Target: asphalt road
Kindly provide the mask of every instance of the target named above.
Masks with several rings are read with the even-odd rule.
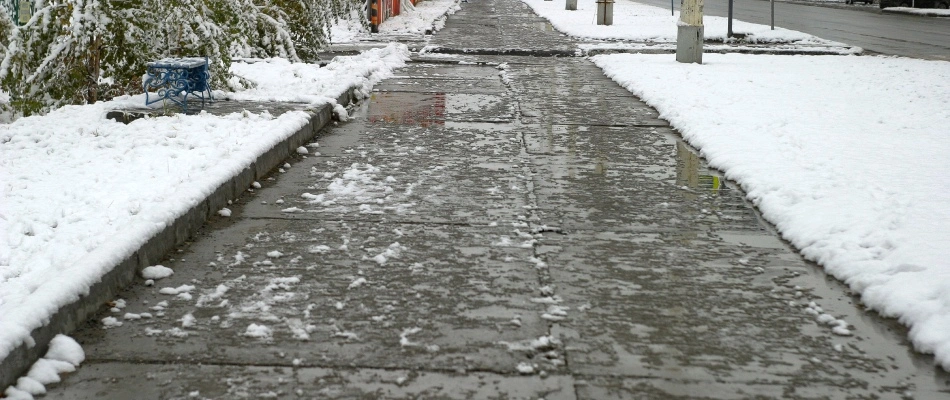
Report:
[[[776,26],[808,33],[826,39],[861,47],[871,52],[927,59],[950,60],[950,18],[925,17],[899,14],[883,14],[876,10],[861,10],[859,6],[835,8],[783,2],[775,2],[775,22]],[[770,2],[761,0],[734,0],[734,18],[743,21],[768,25],[770,21]],[[714,16],[728,16],[728,0],[705,0],[704,5],[704,14]],[[670,0],[636,0],[641,3],[670,8]],[[679,10],[679,1],[674,2]]]

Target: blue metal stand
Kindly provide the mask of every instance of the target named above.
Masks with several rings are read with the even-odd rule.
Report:
[[[208,82],[210,78],[207,58],[189,57],[191,58],[167,58],[157,61],[147,63],[147,72],[143,79],[143,89],[146,94],[146,105],[152,104],[159,101],[168,100],[181,106],[185,113],[187,113],[187,100],[189,95],[201,98],[203,108],[206,100],[213,101],[211,91]],[[157,98],[150,99],[149,89],[157,89]]]

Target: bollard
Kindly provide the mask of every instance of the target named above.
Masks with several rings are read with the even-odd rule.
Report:
[[[703,0],[682,0],[681,7],[681,15],[678,27],[676,58],[677,62],[702,64],[703,44],[704,39],[703,14]]]
[[[577,0],[566,0],[566,10],[577,10]]]
[[[614,0],[597,0],[597,25],[612,25],[613,9]]]

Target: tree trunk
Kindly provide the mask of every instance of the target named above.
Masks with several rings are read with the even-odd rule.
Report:
[[[87,62],[86,102],[89,104],[95,103],[98,99],[98,87],[100,72],[101,50],[101,37],[97,36],[90,41],[90,46],[88,50],[89,58]]]

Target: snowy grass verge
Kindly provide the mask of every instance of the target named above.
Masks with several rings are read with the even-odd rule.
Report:
[[[141,95],[84,106],[67,106],[43,116],[24,118],[0,127],[0,312],[0,361],[23,342],[32,345],[31,331],[45,324],[59,308],[76,300],[121,261],[269,149],[307,124],[311,116],[303,112],[289,112],[277,117],[264,112],[258,114],[246,112],[220,116],[201,114],[138,119],[126,125],[103,117],[108,110],[142,104]],[[316,104],[337,97],[350,87],[362,88],[365,93],[409,59],[409,51],[404,45],[393,44],[352,57],[338,57],[324,69],[314,65],[292,64],[276,60],[235,66],[235,71],[258,86],[228,96],[246,100],[286,100],[285,93],[294,93],[290,98]]]
[[[740,184],[757,207],[802,254],[857,291],[867,306],[910,327],[909,337],[917,350],[935,355],[942,368],[950,370],[950,242],[950,134],[950,62],[881,57],[724,55],[706,53],[703,65],[677,63],[671,55],[616,54],[591,57],[604,73],[654,107],[715,167]]]
[[[549,21],[554,28],[573,37],[585,39],[643,41],[644,42],[675,42],[677,34],[677,22],[679,18],[679,10],[673,16],[668,9],[646,5],[627,0],[617,0],[614,4],[613,25],[596,25],[596,2],[578,2],[576,11],[566,11],[563,2],[539,0],[522,0],[538,14]],[[811,46],[817,45],[839,47],[848,47],[844,44],[826,40],[804,33],[777,27],[772,31],[769,26],[733,20],[733,32],[747,35],[741,43],[752,44],[789,44]],[[706,40],[726,41],[727,19],[722,17],[704,16],[704,35]]]

